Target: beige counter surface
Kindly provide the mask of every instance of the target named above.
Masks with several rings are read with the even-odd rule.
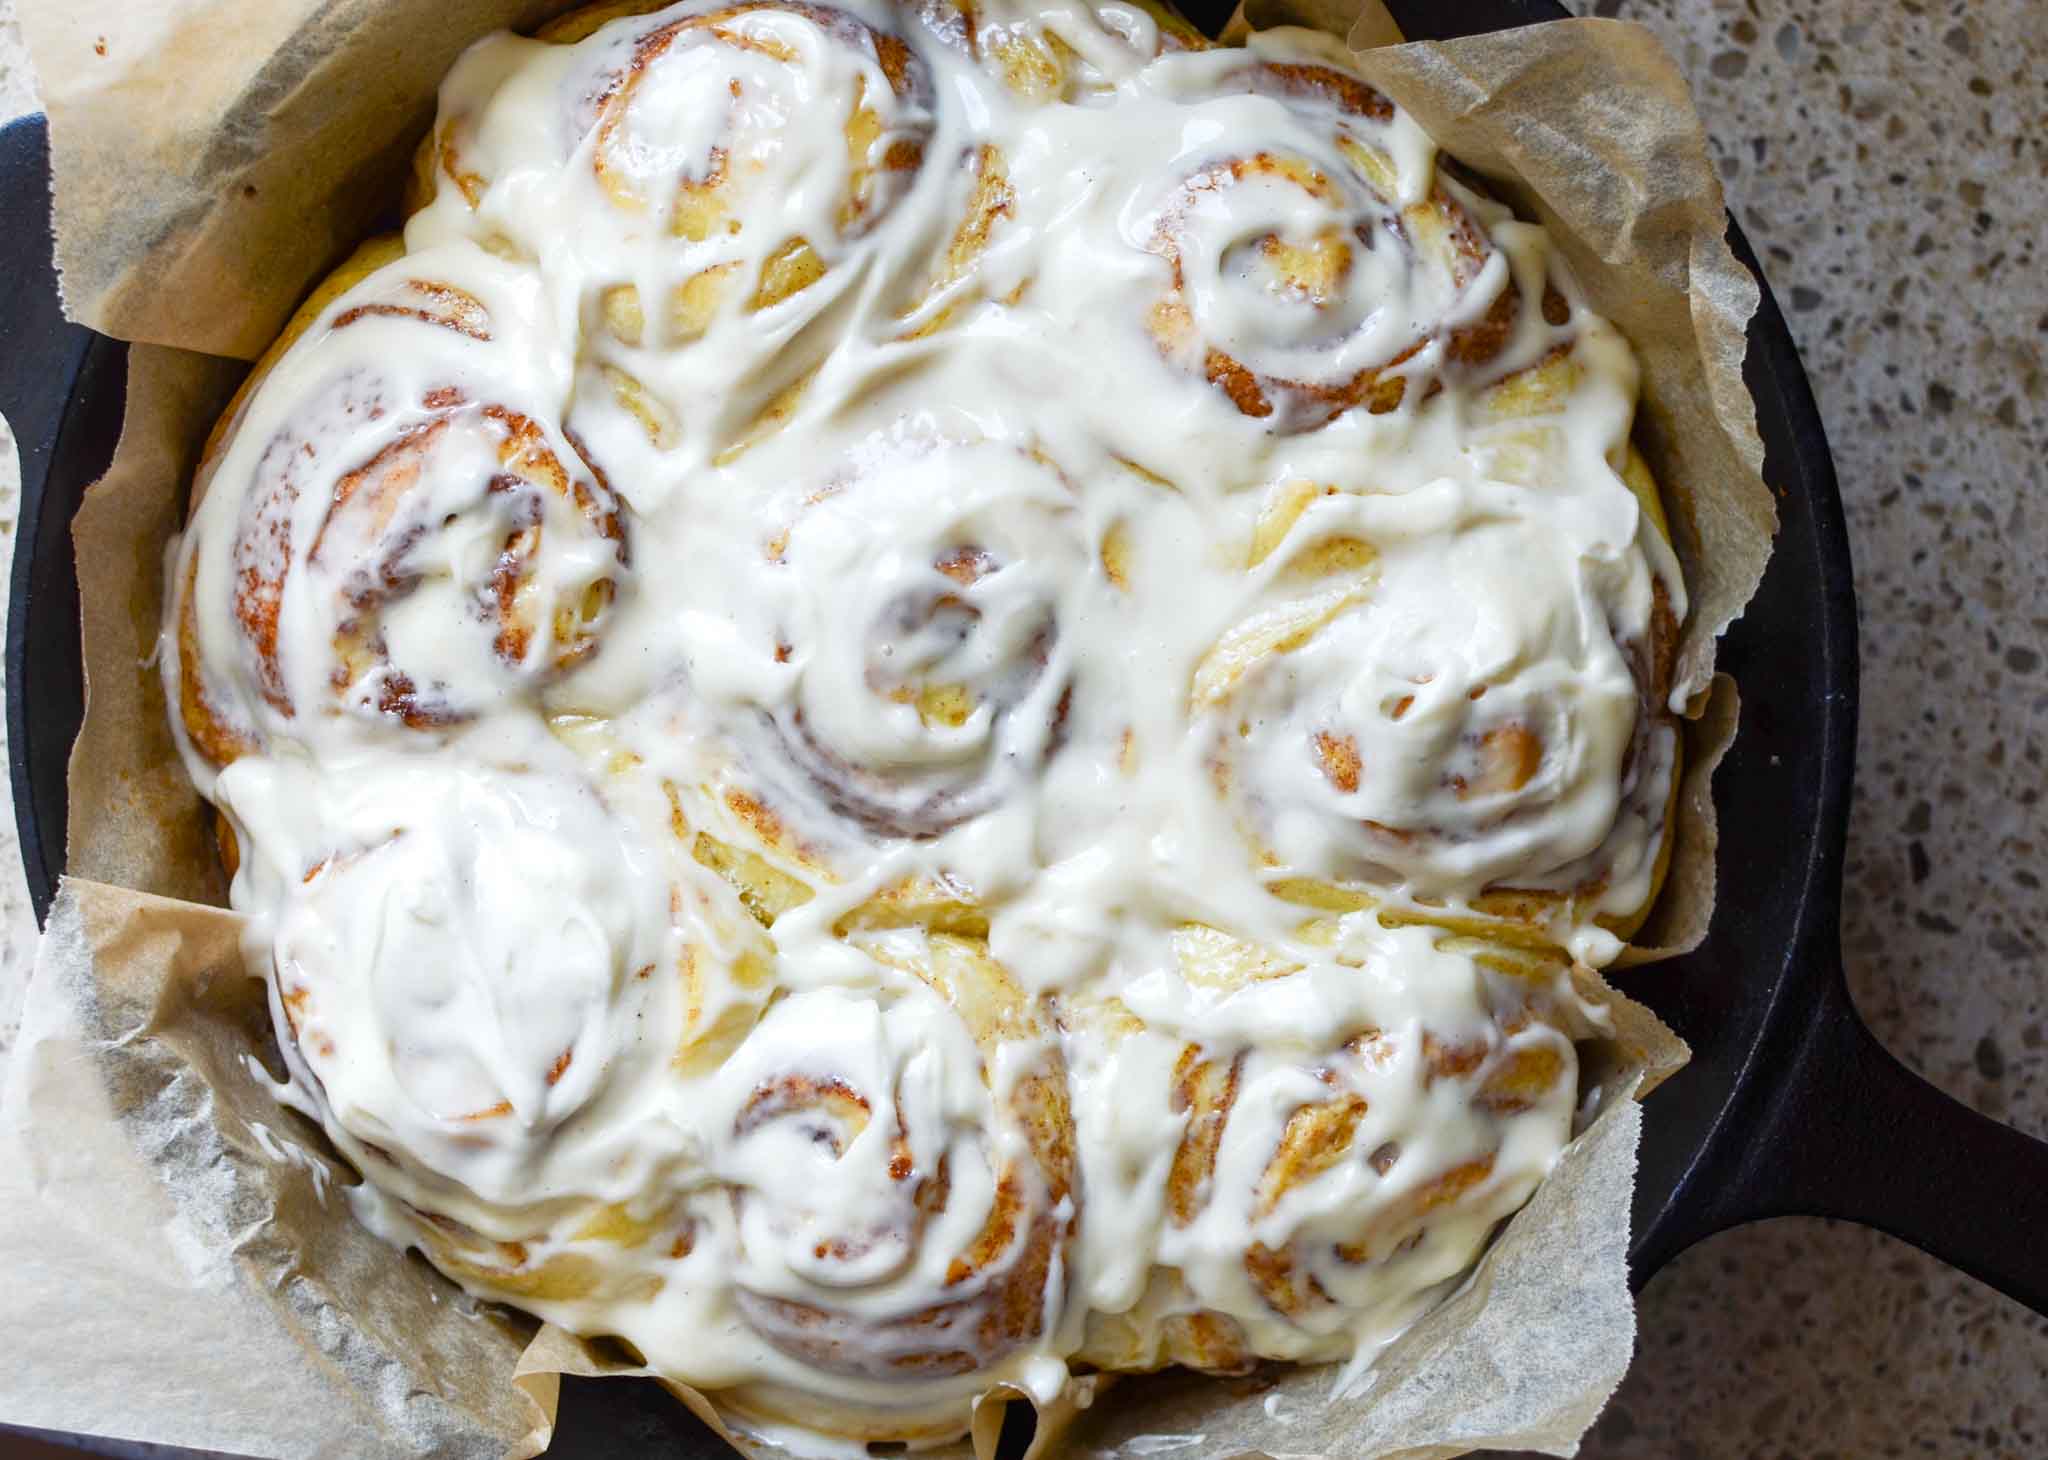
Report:
[[[2031,1133],[2048,1137],[2048,770],[2048,262],[2038,254],[2048,214],[2048,6],[2029,0],[1569,0],[1576,11],[1641,19],[1659,32],[1692,77],[1734,208],[1760,255],[1802,351],[1834,448],[1847,508],[1862,616],[1863,717],[1843,919],[1849,978],[1860,1008],[1888,1045],[1943,1089]],[[1902,1245],[1851,1226],[1789,1219],[1723,1235],[1683,1256],[1644,1293],[1637,1365],[1583,1453],[1601,1460],[1769,1456],[2033,1457],[2048,1454],[2048,1323]],[[34,938],[8,807],[0,806],[0,1055],[9,1047]],[[0,0],[0,120],[33,106],[8,0]],[[10,555],[19,489],[10,444],[0,428],[0,548]]]

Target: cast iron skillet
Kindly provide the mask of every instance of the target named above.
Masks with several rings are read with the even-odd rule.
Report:
[[[1721,815],[1718,905],[1710,937],[1694,954],[1620,978],[1692,1044],[1694,1060],[1648,1103],[1630,1258],[1637,1286],[1702,1236],[1754,1219],[1798,1213],[1851,1219],[1899,1236],[2048,1315],[2048,1146],[1974,1112],[1908,1071],[1879,1045],[1854,1012],[1840,967],[1838,916],[1857,717],[1857,622],[1843,513],[1822,424],[1784,321],[1767,287],[1751,330],[1747,370],[1782,520],[1774,558],[1748,613],[1726,636],[1720,662],[1742,689],[1741,731],[1714,784]],[[126,347],[61,319],[49,250],[46,141],[41,118],[23,119],[0,136],[0,407],[20,442],[23,486],[6,643],[7,723],[17,818],[32,900],[43,918],[64,865],[66,760],[82,714],[77,588],[67,528],[83,492],[108,462],[121,425]],[[587,1457],[723,1451],[654,1385],[566,1383],[558,1451]],[[1556,0],[1393,0],[1408,36],[1435,39],[1564,17]],[[1181,7],[1212,30],[1228,13],[1228,0]],[[1729,237],[1738,257],[1763,281],[1754,255],[1731,219]]]

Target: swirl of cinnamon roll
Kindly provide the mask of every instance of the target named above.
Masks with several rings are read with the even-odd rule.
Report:
[[[690,1137],[650,1103],[650,1094],[713,1071],[755,1026],[772,997],[772,948],[716,880],[681,872],[647,831],[660,821],[628,785],[594,786],[555,743],[536,735],[513,770],[474,765],[450,774],[430,756],[322,773],[291,757],[246,756],[220,772],[213,795],[251,850],[234,887],[237,905],[258,908],[247,937],[250,966],[267,971],[277,1029],[289,1063],[336,1147],[371,1178],[358,1208],[390,1241],[417,1247],[471,1292],[572,1317],[591,1305],[644,1315],[697,1244],[706,1223],[694,1209]]]
[[[1303,538],[1321,528],[1364,560],[1359,570],[1316,577],[1236,630],[1204,664],[1196,695],[1229,702],[1220,759],[1229,781],[1278,863],[1315,874],[1411,884],[1432,895],[1477,891],[1502,881],[1534,881],[1595,851],[1614,825],[1642,694],[1583,567],[1558,553],[1548,518],[1517,503],[1518,490],[1456,491],[1448,486],[1389,497],[1318,497],[1302,516]]]
[[[666,1052],[631,1037],[637,1020],[661,1011],[672,987],[642,974],[661,962],[666,918],[655,887],[630,873],[637,853],[595,791],[572,771],[443,767],[422,759],[326,774],[279,756],[247,756],[221,771],[214,794],[248,848],[236,883],[239,904],[267,909],[249,928],[253,964],[268,970],[278,1025],[339,1146],[411,1205],[482,1229],[529,1222],[536,1202],[564,1193],[547,1174],[578,1153],[603,1148],[601,1163],[631,1146],[615,1107],[639,1072],[658,1067]]]
[[[867,1397],[890,1411],[876,1436],[901,1438],[904,1408],[928,1398],[957,1432],[960,1396],[978,1391],[1005,1358],[1048,1332],[1059,1321],[1075,1188],[1073,1139],[1061,1058],[1007,974],[972,940],[897,931],[868,946],[890,974],[872,994],[824,988],[778,1001],[718,1074],[712,1099],[726,1128],[708,1163],[731,1194],[737,1311],[767,1344],[810,1368],[848,1381],[847,1398]],[[729,1396],[744,1413],[801,1417],[814,1399],[764,1383]]]
[[[1608,460],[1567,461],[1545,416],[1569,396],[1582,349],[1511,378],[1477,400],[1497,426],[1475,433],[1474,458],[1499,479],[1464,483],[1446,479],[1394,494],[1342,492],[1293,481],[1270,492],[1251,546],[1252,571],[1266,578],[1259,606],[1213,646],[1195,674],[1193,702],[1216,713],[1220,728],[1213,773],[1289,898],[1329,907],[1361,905],[1330,884],[1367,887],[1429,904],[1453,903],[1524,928],[1541,941],[1582,914],[1625,935],[1650,903],[1668,851],[1678,741],[1667,704],[1676,627],[1662,517],[1648,472],[1630,451],[1614,489],[1564,504],[1554,484],[1576,472],[1612,476]]]
[[[1083,1171],[1093,1201],[1113,1196],[1159,1222],[1155,1269],[1114,1268],[1123,1292],[1099,1291],[1082,1357],[1112,1369],[1146,1369],[1173,1362],[1217,1372],[1243,1371],[1260,1358],[1341,1358],[1412,1321],[1433,1284],[1466,1268],[1499,1221],[1523,1203],[1569,1137],[1577,1087],[1573,1031],[1580,1023],[1561,961],[1517,955],[1411,928],[1372,934],[1373,949],[1308,968],[1205,927],[1188,926],[1174,937],[1184,995],[1078,1010],[1069,1022],[1070,1055],[1079,1070]],[[1120,1145],[1089,1085],[1114,1080],[1118,1099],[1179,1128],[1168,1157],[1138,1189],[1114,1172]],[[1399,1000],[1382,1005],[1370,992],[1374,966],[1393,955],[1427,966],[1437,994],[1426,1012]],[[1151,1125],[1124,1112],[1118,1118],[1149,1135]],[[1316,1007],[1319,1017],[1303,1028],[1301,1008]]]
[[[544,126],[552,140],[540,153],[552,168],[572,169],[608,207],[593,219],[598,232],[635,241],[667,238],[678,248],[818,221],[815,239],[796,231],[767,241],[769,267],[748,279],[768,307],[816,280],[842,246],[870,231],[907,188],[932,129],[932,83],[924,63],[900,35],[874,27],[844,8],[795,0],[742,0],[722,6],[638,4],[586,9],[544,28],[534,42],[500,35],[471,50],[452,80],[424,158],[431,164],[414,207],[428,207],[446,196],[518,245],[525,227],[544,234],[549,218],[527,212],[519,192],[535,184],[521,173],[527,126]],[[810,124],[804,106],[843,106],[839,133]],[[524,85],[537,81],[556,91],[558,105],[536,115]],[[499,89],[516,70],[523,84],[508,95]]]
[[[743,777],[751,777],[798,836],[827,848],[853,840],[934,837],[998,804],[1056,748],[1072,693],[1059,622],[1061,598],[1089,568],[1069,482],[1042,452],[1007,444],[928,442],[887,448],[807,496],[765,546],[769,569],[757,579],[772,597],[777,625],[773,655],[787,670],[780,701],[743,712],[756,728],[742,726]]]
[[[635,6],[572,16],[532,41],[502,35],[475,48],[450,80],[431,152],[432,201],[409,224],[408,238],[468,237],[521,256],[550,261],[565,248],[574,256],[586,332],[576,428],[598,442],[636,435],[657,452],[672,449],[700,425],[706,440],[729,440],[774,394],[801,380],[798,356],[782,348],[852,282],[873,252],[871,237],[918,177],[935,124],[930,68],[901,35],[838,7],[795,0],[744,0],[733,5]],[[567,237],[557,225],[564,215],[584,221]],[[757,368],[765,374],[756,392],[740,390]]]
[[[1190,57],[1182,78],[1189,104],[1214,114],[1234,150],[1202,161],[1165,190],[1139,242],[1167,265],[1167,285],[1145,322],[1161,353],[1221,391],[1238,411],[1284,433],[1309,430],[1357,407],[1379,415],[1435,392],[1443,380],[1499,373],[1509,344],[1560,330],[1570,319],[1558,298],[1526,298],[1465,192],[1437,175],[1428,141],[1382,96],[1301,39],[1284,44],[1261,37],[1250,50]]]
[[[453,728],[502,703],[528,702],[595,654],[629,559],[624,521],[609,489],[548,415],[546,389],[521,389],[520,353],[538,345],[525,327],[535,285],[513,271],[461,260],[464,286],[444,282],[432,258],[415,255],[378,269],[326,305],[300,347],[258,371],[224,446],[202,468],[199,503],[176,570],[174,689],[192,746],[217,767],[280,736],[310,740],[338,720],[426,730]]]

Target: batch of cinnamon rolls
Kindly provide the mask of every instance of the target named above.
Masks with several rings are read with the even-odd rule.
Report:
[[[162,666],[182,748],[207,799],[295,1084],[354,1166],[363,1218],[473,1292],[622,1345],[744,1430],[800,1449],[955,1437],[997,1389],[1052,1403],[1076,1374],[1293,1361],[1363,1366],[1465,1273],[1570,1140],[1581,1095],[1575,1044],[1599,1031],[1571,970],[1614,958],[1653,900],[1668,852],[1676,761],[1670,654],[1686,601],[1654,483],[1630,444],[1636,367],[1534,227],[1457,178],[1416,124],[1359,80],[1334,39],[1284,30],[1221,49],[1148,0],[766,0],[658,7],[615,1],[470,49],[444,84],[400,235],[371,242],[313,295],[215,431],[172,564]]]

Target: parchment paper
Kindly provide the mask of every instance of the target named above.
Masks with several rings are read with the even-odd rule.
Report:
[[[6,1277],[0,1308],[10,1340],[0,1411],[8,1422],[264,1455],[497,1457],[536,1455],[545,1444],[559,1381],[551,1373],[512,1377],[532,1327],[468,1300],[416,1259],[404,1260],[354,1227],[341,1190],[357,1178],[323,1151],[316,1126],[277,1105],[255,1053],[269,1042],[264,986],[245,975],[235,915],[70,877],[50,915],[0,1102],[0,1245]]]
[[[51,115],[58,251],[70,314],[107,332],[182,348],[133,350],[123,442],[75,523],[90,705],[72,764],[70,872],[39,956],[23,1030],[0,1104],[0,1324],[25,1352],[0,1370],[0,1420],[256,1454],[523,1456],[547,1443],[559,1374],[635,1372],[592,1345],[469,1301],[416,1258],[400,1258],[353,1222],[338,1192],[352,1177],[266,1089],[262,986],[243,976],[202,812],[171,747],[153,654],[166,538],[180,520],[191,463],[240,367],[190,351],[256,355],[309,286],[390,204],[445,67],[474,36],[567,7],[539,0],[18,0]],[[1740,360],[1756,288],[1725,248],[1720,189],[1681,78],[1646,31],[1613,22],[1572,22],[1493,37],[1365,51],[1361,67],[1505,197],[1548,223],[1595,301],[1627,333],[1645,364],[1640,443],[1671,500],[1693,600],[1680,663],[1694,702],[1672,880],[1642,943],[1653,956],[1696,944],[1711,913],[1714,833],[1707,777],[1734,728],[1733,686],[1710,680],[1713,639],[1754,589],[1775,526]],[[1569,1453],[1625,1371],[1634,1338],[1625,1259],[1642,1093],[1683,1061],[1683,1046],[1647,1012],[1588,976],[1584,990],[1610,1007],[1616,1037],[1585,1050],[1587,1127],[1457,1295],[1390,1347],[1359,1393],[1332,1399],[1333,1371],[1270,1368],[1241,1381],[1174,1375],[1087,1386],[1071,1413],[1042,1415],[1038,1453],[1440,1457],[1499,1446]],[[1396,37],[1376,0],[1254,4],[1252,21],[1305,20],[1376,45]],[[993,1399],[977,1416],[973,1451],[988,1456],[1001,1414]],[[681,1399],[716,1424],[702,1395]]]

